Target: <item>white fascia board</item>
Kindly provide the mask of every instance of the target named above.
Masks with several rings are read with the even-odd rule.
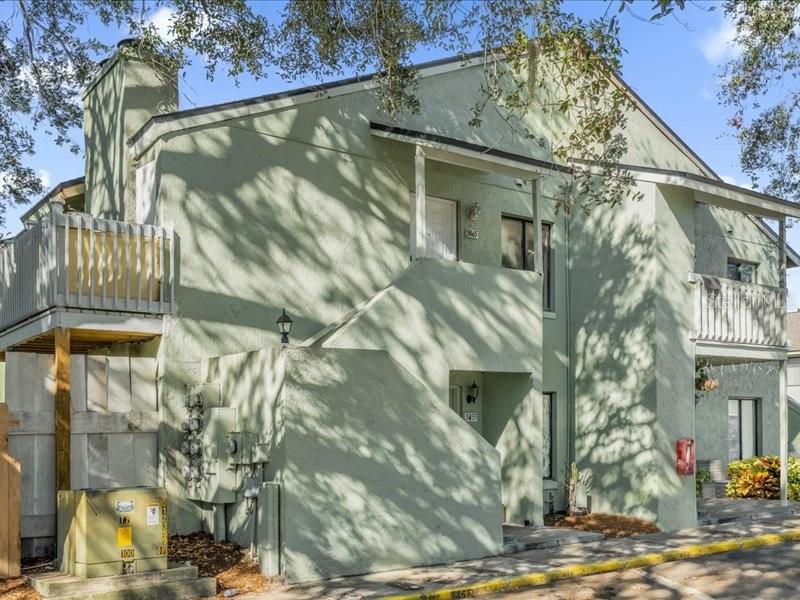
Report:
[[[483,171],[504,174],[514,177],[525,179],[536,179],[559,171],[541,166],[536,166],[520,161],[462,147],[455,145],[406,134],[372,129],[371,134],[378,137],[422,147],[427,159]],[[560,172],[564,177],[571,178],[571,174]]]
[[[646,171],[640,171],[633,167],[625,168],[634,173],[637,180],[653,182],[658,184],[673,185],[705,193],[712,197],[709,203],[746,213],[762,217],[780,219],[784,217],[800,218],[800,204],[795,204],[748,193],[744,190],[735,190],[710,182],[698,181],[694,179],[677,174],[657,173]],[[713,198],[718,198],[719,202],[714,202]]]

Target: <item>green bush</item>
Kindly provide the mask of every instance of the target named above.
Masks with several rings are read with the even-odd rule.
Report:
[[[780,499],[780,459],[776,456],[760,456],[729,463],[728,468],[729,483],[726,488],[726,495],[731,498],[747,498]],[[790,501],[800,501],[800,459],[790,456],[788,472],[788,495]]]
[[[711,474],[709,470],[702,468],[698,468],[696,472],[696,477],[695,481],[696,489],[696,496],[700,497],[702,493],[702,484],[711,481]]]

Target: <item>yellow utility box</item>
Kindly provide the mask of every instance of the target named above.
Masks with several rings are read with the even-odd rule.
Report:
[[[58,492],[57,525],[58,558],[61,571],[83,578],[87,578],[162,570],[168,567],[167,497],[165,488],[133,488],[72,490]]]

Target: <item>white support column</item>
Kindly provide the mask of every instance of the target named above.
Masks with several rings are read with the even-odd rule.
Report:
[[[780,497],[782,505],[788,505],[788,408],[787,385],[787,360],[780,361],[779,382],[779,419],[780,425],[779,429],[780,449]]]
[[[532,207],[533,223],[535,246],[535,271],[541,274],[543,273],[542,250],[542,226],[541,222],[542,204],[541,179],[535,179],[531,181],[532,189]]]
[[[426,254],[427,237],[426,226],[426,191],[425,168],[425,156],[423,148],[418,145],[415,148],[415,193],[412,198],[412,202],[410,219],[411,223],[410,241],[411,255],[412,260],[418,258],[423,258]]]
[[[788,411],[787,384],[787,361],[783,359],[780,363],[779,380],[779,432],[780,454],[780,496],[782,505],[788,504]],[[779,260],[780,288],[786,288],[786,231],[785,218],[781,218],[779,222]],[[781,328],[784,333],[786,324],[785,315],[786,308],[784,304],[782,311]]]
[[[786,287],[786,226],[785,217],[780,219],[779,224],[779,257],[780,287]]]

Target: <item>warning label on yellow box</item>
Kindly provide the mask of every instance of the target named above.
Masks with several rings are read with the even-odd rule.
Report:
[[[119,527],[117,531],[117,546],[132,546],[132,527]]]

